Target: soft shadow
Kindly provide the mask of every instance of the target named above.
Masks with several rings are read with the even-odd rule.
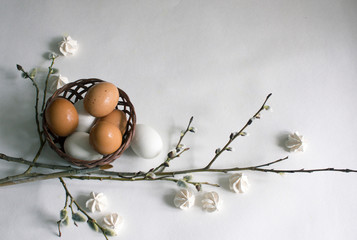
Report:
[[[280,132],[276,137],[276,142],[278,146],[282,148],[287,152],[289,152],[289,150],[285,145],[286,140],[287,142],[288,136],[291,133],[287,131],[282,131],[284,132]]]
[[[59,55],[61,55],[60,51],[59,50],[59,43],[63,40],[63,36],[57,36],[59,37],[54,37],[49,43],[49,47],[50,51],[55,53]],[[48,58],[48,54],[50,53],[47,53],[46,57],[45,54],[43,55],[47,60]]]
[[[202,209],[203,211],[202,206],[202,201],[204,198],[204,192],[200,191],[198,194],[196,191],[195,195],[196,193],[195,200],[195,204],[193,204],[197,207]]]
[[[130,157],[136,157],[137,156],[134,151],[133,151],[131,147],[127,148],[123,153],[123,155]]]
[[[85,209],[86,207],[86,202],[89,198],[89,195],[87,194],[82,193],[76,197],[76,201],[79,205],[81,208]]]
[[[172,207],[175,208],[176,208],[174,204],[174,200],[176,192],[174,189],[172,189],[168,192],[170,193],[168,193],[163,196],[163,200],[167,205]]]
[[[229,185],[228,177],[229,176],[225,175],[221,177],[219,177],[218,182],[219,186],[220,184],[221,189],[228,190],[226,191],[231,191]]]
[[[20,76],[18,72],[16,71],[16,67],[14,63],[14,68],[12,70],[6,69],[2,67],[0,67],[0,74],[3,75],[3,79],[6,79],[12,81],[16,79]]]
[[[36,214],[41,216],[41,218],[37,218],[41,221],[42,221],[43,226],[46,226],[47,229],[51,229],[51,231],[54,235],[58,236],[58,233],[57,222],[59,219],[60,218],[56,219],[54,215],[49,215],[48,213],[44,211],[40,208],[38,208],[35,210]]]

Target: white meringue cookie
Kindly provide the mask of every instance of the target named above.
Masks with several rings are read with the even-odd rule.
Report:
[[[92,211],[90,212],[94,212],[96,211],[100,212],[107,208],[107,200],[106,196],[102,193],[99,193],[97,194],[93,192],[92,191],[90,195],[91,197],[86,203],[86,207]]]
[[[285,144],[286,146],[290,151],[290,152],[294,152],[299,151],[303,152],[306,146],[306,144],[302,135],[301,134],[300,136],[298,132],[294,132],[296,133],[290,134],[288,135],[288,139]]]
[[[192,191],[188,189],[180,189],[176,194],[174,201],[175,206],[183,210],[185,210],[193,206],[195,201],[195,197]]]
[[[204,195],[204,199],[200,202],[202,202],[202,208],[207,211],[209,212],[213,212],[218,211],[221,206],[221,200],[217,192],[211,191],[213,192],[209,192]]]
[[[73,55],[78,51],[78,44],[76,40],[74,40],[69,36],[66,37],[65,36],[62,42],[60,42],[59,50],[64,56]]]
[[[57,90],[62,87],[69,82],[67,77],[65,77],[61,75],[55,75],[57,76],[52,76],[50,79],[50,90],[51,92],[55,92]]]
[[[113,229],[117,229],[118,227],[122,222],[122,217],[120,216],[116,213],[111,213],[113,214],[110,214],[106,216],[105,216],[103,220],[106,226]]]
[[[234,191],[236,193],[244,193],[248,190],[249,186],[249,184],[247,176],[242,173],[238,173],[231,175],[229,179],[230,189]]]

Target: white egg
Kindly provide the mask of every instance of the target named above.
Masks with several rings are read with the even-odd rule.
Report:
[[[83,102],[83,98],[82,100],[77,101],[74,105],[78,113],[78,119],[79,117],[78,124],[78,125],[75,131],[78,132],[89,132],[92,126],[93,126],[96,119],[95,117],[91,115],[85,110]]]
[[[102,158],[104,156],[99,153],[95,151],[92,147],[89,142],[89,134],[84,132],[74,132],[73,134],[66,138],[66,139],[64,143],[64,149],[67,154],[72,157],[77,159],[84,160],[98,160]]]
[[[150,159],[155,157],[159,155],[162,150],[163,146],[163,143],[161,138],[157,131],[151,127],[147,125],[141,124],[137,124],[135,130],[135,134],[131,143],[131,147],[134,152],[139,156],[143,158]]]

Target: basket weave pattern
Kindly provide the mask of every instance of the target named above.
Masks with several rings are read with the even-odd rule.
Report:
[[[45,117],[43,117],[43,125],[43,130],[47,141],[50,146],[59,156],[76,165],[82,167],[88,167],[88,168],[105,165],[110,163],[116,159],[128,148],[133,137],[135,132],[136,116],[134,108],[127,94],[122,90],[118,88],[119,94],[119,100],[116,109],[122,110],[126,114],[127,120],[127,127],[125,132],[123,138],[122,144],[118,150],[111,154],[105,155],[102,159],[89,161],[77,159],[70,156],[65,153],[63,146],[65,137],[60,137],[54,134],[49,128]],[[90,79],[83,79],[67,84],[61,88],[56,91],[47,101],[45,110],[43,116],[45,116],[45,113],[50,102],[57,97],[61,97],[65,98],[73,103],[73,104],[82,99],[83,99],[87,91],[93,86],[97,83],[105,81],[98,79],[92,78]]]

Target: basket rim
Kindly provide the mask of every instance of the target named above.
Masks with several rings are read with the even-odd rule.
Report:
[[[96,160],[85,160],[74,158],[65,153],[63,146],[64,145],[59,142],[64,141],[65,137],[60,137],[55,134],[49,129],[48,124],[46,120],[45,114],[49,104],[55,99],[59,97],[65,98],[73,103],[73,104],[83,98],[82,94],[86,92],[97,83],[106,82],[106,81],[96,78],[90,78],[86,79],[80,79],[73,82],[67,84],[62,87],[54,92],[51,97],[48,98],[43,113],[42,122],[42,126],[45,137],[47,142],[54,151],[62,158],[77,166],[90,168],[105,165],[110,163],[119,158],[124,151],[128,148],[135,133],[136,120],[136,116],[135,109],[133,105],[130,100],[129,96],[121,89],[117,87],[119,94],[119,100],[117,104],[116,108],[117,110],[120,106],[124,107],[123,112],[128,116],[127,121],[127,128],[123,136],[123,140],[122,144],[114,153],[107,155],[100,159]],[[76,91],[87,84],[91,84],[91,87],[86,88],[78,95],[80,93],[73,93],[73,91]],[[67,93],[71,92],[69,96],[61,96],[62,93],[68,94]],[[76,100],[75,102],[71,101],[71,100],[75,94]],[[56,145],[58,144],[62,147],[60,148]],[[77,87],[77,89],[72,89],[73,87]]]

